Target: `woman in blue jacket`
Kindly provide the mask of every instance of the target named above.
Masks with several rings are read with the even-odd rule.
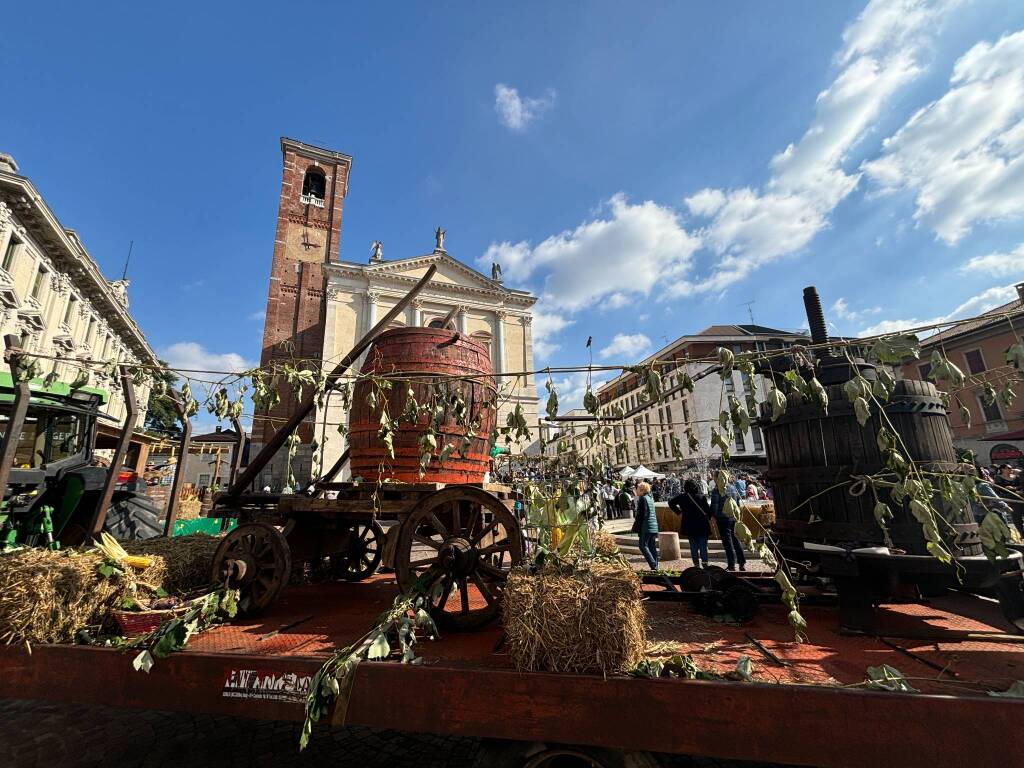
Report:
[[[659,531],[654,502],[651,493],[651,487],[647,482],[641,481],[636,485],[636,514],[634,522],[633,531],[638,533],[640,550],[652,570],[658,570],[657,535]]]

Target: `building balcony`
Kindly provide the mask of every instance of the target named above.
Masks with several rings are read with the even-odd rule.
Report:
[[[300,202],[305,205],[313,205],[314,207],[323,208],[325,204],[324,199],[315,195],[307,194],[302,194],[300,197]]]
[[[1008,425],[1006,421],[1000,418],[999,420],[989,421],[984,424],[986,434],[1000,434],[1008,431]]]

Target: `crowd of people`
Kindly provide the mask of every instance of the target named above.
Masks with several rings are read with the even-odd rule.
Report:
[[[630,518],[634,520],[632,531],[638,535],[641,553],[653,571],[659,568],[657,544],[658,524],[654,503],[664,501],[680,516],[680,534],[688,540],[692,562],[697,567],[707,567],[709,563],[708,545],[714,521],[722,541],[729,570],[745,570],[746,557],[735,533],[736,520],[725,513],[726,498],[731,498],[738,503],[743,500],[766,500],[772,498],[768,487],[752,474],[739,474],[727,486],[724,494],[719,493],[712,474],[695,473],[681,480],[674,474],[650,481],[630,479],[620,482],[606,480],[599,489],[604,508],[604,517],[610,520]]]
[[[980,523],[988,512],[992,511],[1001,516],[1008,525],[1012,524],[1024,539],[1024,475],[1020,469],[1006,463],[988,468],[979,468],[980,481],[977,487],[980,498],[971,505],[976,521]]]

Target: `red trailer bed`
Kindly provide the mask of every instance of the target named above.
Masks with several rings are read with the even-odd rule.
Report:
[[[837,633],[835,609],[805,607],[813,642],[795,645],[781,610],[766,605],[751,624],[731,627],[694,613],[685,604],[649,602],[650,640],[693,654],[699,666],[725,671],[744,653],[755,662],[757,683],[663,680],[516,672],[500,643],[500,626],[419,643],[423,666],[365,662],[359,666],[348,714],[349,724],[470,736],[566,743],[820,766],[865,766],[1010,765],[1021,756],[1024,701],[987,697],[985,689],[1003,690],[1024,676],[1024,644],[1009,642],[934,643],[894,636],[945,631],[1006,631],[996,605],[965,595],[936,600],[928,605],[891,606],[879,612],[891,646],[875,637],[844,637]],[[214,629],[193,640],[187,650],[159,662],[149,675],[132,670],[131,656],[115,650],[76,646],[13,647],[0,650],[0,696],[301,721],[305,689],[331,649],[358,638],[390,603],[396,591],[392,576],[377,575],[371,581],[292,587],[261,619]],[[902,671],[922,694],[890,694],[839,687],[863,681],[866,667],[886,663]],[[788,666],[775,664],[751,643],[751,637]]]

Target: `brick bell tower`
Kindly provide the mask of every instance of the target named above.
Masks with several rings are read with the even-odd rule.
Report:
[[[338,260],[343,202],[347,194],[352,157],[342,153],[313,146],[282,137],[283,172],[266,310],[261,359],[262,366],[294,360],[320,359],[323,351],[326,309],[324,264]],[[269,413],[258,413],[253,429],[253,446],[257,451],[294,412],[298,404],[288,385],[281,385],[281,403]],[[313,417],[298,428],[301,443],[293,468],[300,481],[309,474],[310,444],[313,438]],[[283,482],[283,450],[261,475],[257,483]]]

